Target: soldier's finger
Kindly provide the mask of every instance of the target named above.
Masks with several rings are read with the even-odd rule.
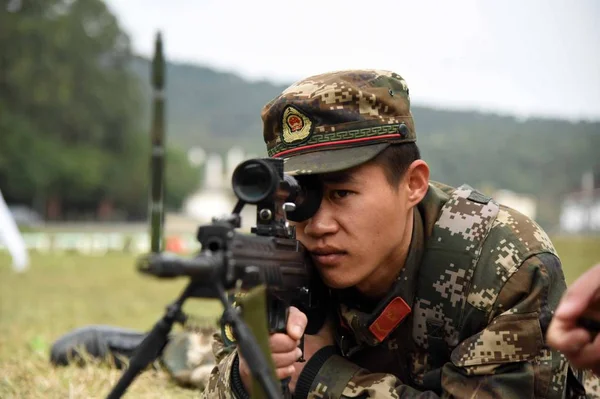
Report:
[[[295,369],[294,366],[289,366],[285,367],[276,369],[276,375],[279,380],[290,377],[295,373]]]
[[[242,382],[246,390],[249,391],[251,388],[251,383],[252,375],[250,370],[247,364],[240,354],[239,361],[239,373],[242,380]]]
[[[570,354],[565,353],[573,366],[577,368],[584,369],[596,369],[600,368],[600,335],[597,335],[594,341],[585,345],[578,351],[576,353]]]
[[[272,354],[273,361],[276,368],[282,368],[292,366],[300,357],[302,353],[301,348],[297,348],[287,353],[276,353]]]
[[[583,274],[570,286],[561,300],[555,313],[555,317],[566,320],[570,320],[574,322],[576,318],[580,316],[594,299],[600,294],[600,286],[598,282],[600,281],[600,263]]]
[[[551,347],[564,353],[565,355],[570,356],[577,354],[583,347],[590,343],[591,339],[590,333],[584,329],[580,328],[565,328],[565,325],[559,321],[553,321],[547,333],[547,342]]]
[[[289,335],[281,333],[276,333],[271,336],[269,340],[270,348],[272,353],[286,353],[294,350],[298,345],[297,341],[291,338]]]
[[[247,364],[241,354],[239,354],[239,359],[238,368],[241,376],[248,375],[250,374],[249,368],[248,368]]]
[[[299,340],[302,336],[306,327],[307,323],[307,316],[297,308],[292,306],[289,310],[287,324],[287,334],[295,340]]]

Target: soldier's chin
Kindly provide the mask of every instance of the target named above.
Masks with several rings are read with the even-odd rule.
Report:
[[[338,273],[326,271],[321,271],[321,277],[323,281],[329,288],[336,289],[344,289],[349,288],[357,284],[355,280],[349,280],[346,275],[344,279],[343,277],[345,276],[341,276],[339,272]]]

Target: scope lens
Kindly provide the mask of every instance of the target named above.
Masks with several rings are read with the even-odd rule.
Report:
[[[322,197],[322,186],[318,179],[315,175],[297,176],[296,178],[286,175],[285,180],[293,197],[292,201],[296,204],[296,210],[287,213],[287,218],[292,221],[299,222],[303,221],[313,216],[317,211],[320,206]]]
[[[235,194],[242,200],[248,203],[255,204],[264,200],[274,193],[279,180],[274,169],[264,161],[258,160],[250,160],[244,162],[237,167],[234,172],[232,178],[232,186]]]

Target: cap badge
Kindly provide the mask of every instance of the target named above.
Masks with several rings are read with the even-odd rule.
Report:
[[[282,141],[287,144],[295,144],[300,141],[304,140],[310,136],[312,128],[312,123],[310,119],[295,108],[291,106],[288,106],[283,113],[283,119],[282,124],[283,126]]]

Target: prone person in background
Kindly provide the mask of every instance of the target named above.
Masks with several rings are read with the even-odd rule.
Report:
[[[560,351],[568,358],[572,365],[579,368],[592,370],[596,375],[600,376],[600,335],[598,331],[600,324],[600,262],[584,273],[569,287],[561,300],[550,325],[546,337],[549,345],[555,349]]]
[[[146,337],[147,333],[127,328],[107,325],[88,325],[68,332],[57,339],[53,344],[50,351],[50,363],[56,366],[83,365],[104,362],[119,368],[125,367],[139,345]],[[211,371],[215,364],[215,358],[212,352],[211,343],[211,338],[217,330],[206,322],[201,325],[194,325],[186,326],[180,331],[172,332],[165,347],[160,356],[152,365],[156,368],[164,368],[178,385],[203,390],[206,385]]]

